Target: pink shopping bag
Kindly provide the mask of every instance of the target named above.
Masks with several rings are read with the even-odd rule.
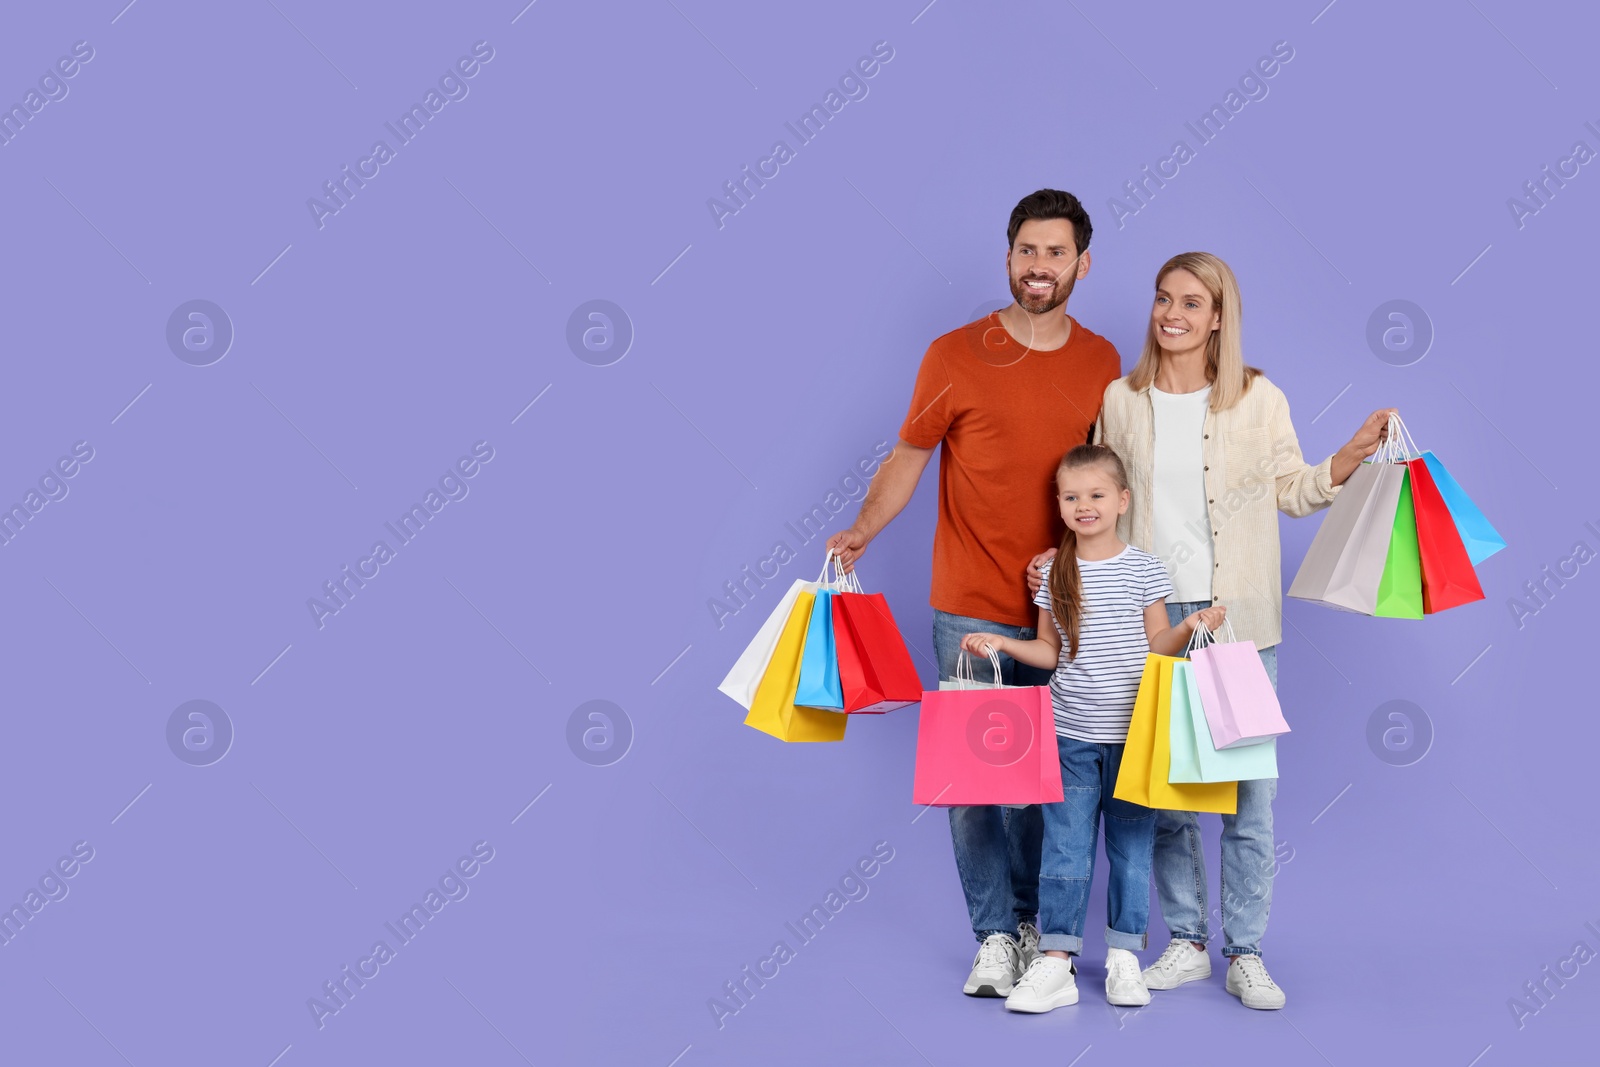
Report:
[[[978,686],[923,692],[917,740],[913,803],[938,807],[1002,804],[1012,806],[1059,802],[1064,798],[1053,710],[1049,687]],[[998,659],[992,660],[996,678],[1000,677]]]
[[[1192,650],[1190,656],[1213,746],[1217,750],[1260,743],[1289,732],[1290,728],[1283,717],[1279,701],[1253,642],[1235,640],[1230,623],[1224,622],[1224,639]]]

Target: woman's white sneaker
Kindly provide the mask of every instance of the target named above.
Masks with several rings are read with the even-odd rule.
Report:
[[[1068,960],[1041,954],[1036,957],[1004,1003],[1009,1011],[1029,1013],[1045,1013],[1058,1007],[1076,1004],[1078,1000],[1074,965]]]
[[[1158,959],[1142,972],[1146,987],[1151,990],[1169,990],[1190,982],[1203,980],[1210,977],[1211,967],[1208,954],[1197,948],[1192,942],[1182,939],[1173,939]]]
[[[1023,970],[1018,942],[1007,934],[997,933],[989,936],[982,942],[963,990],[969,996],[1004,997],[1010,994]]]
[[[1228,969],[1225,985],[1228,993],[1238,997],[1246,1007],[1263,1010],[1281,1009],[1286,1004],[1286,996],[1273,980],[1258,955],[1242,955],[1234,957]]]
[[[1107,976],[1105,986],[1108,1003],[1120,1006],[1143,1006],[1150,1002],[1150,994],[1140,970],[1137,957],[1129,950],[1117,948],[1108,948],[1106,963]]]

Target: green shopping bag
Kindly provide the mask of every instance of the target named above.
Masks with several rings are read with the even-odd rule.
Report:
[[[1422,619],[1424,612],[1420,551],[1409,468],[1403,478],[1384,570],[1380,581],[1374,615],[1381,617]]]
[[[1214,748],[1191,661],[1181,660],[1173,664],[1171,708],[1169,723],[1171,760],[1168,778],[1170,783],[1211,783],[1273,778],[1278,776],[1275,737],[1259,743],[1221,750]]]

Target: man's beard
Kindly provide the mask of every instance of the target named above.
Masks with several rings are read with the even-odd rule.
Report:
[[[1031,314],[1044,314],[1052,311],[1066,303],[1075,284],[1075,272],[1067,272],[1057,278],[1053,288],[1042,293],[1031,290],[1025,285],[1026,277],[1010,279],[1010,287],[1013,297],[1022,308]]]

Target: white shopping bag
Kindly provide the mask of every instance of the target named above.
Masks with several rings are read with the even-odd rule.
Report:
[[[717,688],[747,710],[751,709],[757,689],[774,653],[783,627],[801,592],[817,592],[820,588],[834,588],[837,583],[827,582],[829,564],[835,560],[830,552],[825,561],[823,571],[816,581],[795,580]]]

